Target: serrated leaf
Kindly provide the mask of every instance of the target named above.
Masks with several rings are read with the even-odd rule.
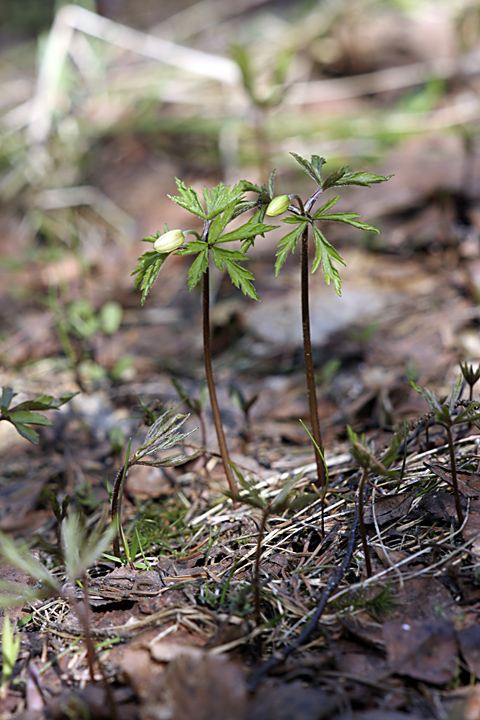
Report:
[[[274,196],[274,186],[276,169],[273,169],[270,175],[267,186],[268,190],[268,193],[271,200]]]
[[[37,425],[52,425],[53,423],[44,416],[38,413],[34,412],[19,410],[21,411],[10,411],[8,415],[8,419],[15,424],[18,423],[25,423]]]
[[[370,187],[371,184],[376,184],[387,181],[394,175],[384,176],[366,172],[353,172],[355,173],[346,172],[343,176],[336,181],[333,185],[340,186],[353,185]]]
[[[169,254],[170,253],[158,253],[155,251],[147,251],[139,258],[137,266],[131,275],[137,275],[134,281],[136,290],[142,289],[141,305],[143,306],[150,289],[157,278],[162,266]]]
[[[190,292],[199,283],[208,266],[208,247],[204,242],[202,251],[200,252],[190,268],[188,272],[188,285]]]
[[[304,229],[309,221],[306,220],[300,220],[299,226],[285,236],[279,241],[278,250],[276,254],[277,258],[275,265],[275,275],[277,276],[287,257],[290,252],[294,252]]]
[[[38,445],[39,441],[39,434],[34,430],[26,425],[19,423],[13,423],[18,433],[23,437],[31,442],[35,445]]]
[[[8,408],[15,394],[11,387],[2,387],[2,395],[0,399],[0,405],[8,410]]]
[[[236,229],[228,233],[223,234],[217,242],[217,245],[223,243],[246,240],[251,238],[255,239],[256,236],[277,228],[278,226],[269,225],[256,222],[254,218],[251,218],[248,222]]]
[[[294,158],[303,168],[317,184],[321,188],[323,184],[322,175],[322,167],[326,162],[324,158],[316,155],[312,155],[310,162],[295,153],[291,152],[291,154]]]
[[[232,188],[221,183],[210,189],[204,188],[203,193],[207,210],[207,219],[211,220],[215,218],[223,212],[233,203],[234,207],[242,199],[243,195],[242,187],[238,185]]]
[[[319,219],[323,221],[327,221],[338,222],[349,225],[361,230],[366,231],[375,232],[376,234],[380,234],[379,229],[355,219],[360,217],[358,213],[350,212],[344,212],[340,213],[323,214]]]
[[[325,180],[323,184],[323,188],[324,190],[337,184],[340,179],[344,177],[349,170],[349,166],[343,166],[338,170],[330,174]]]
[[[318,268],[321,263],[325,280],[328,286],[332,280],[337,294],[341,297],[341,278],[337,268],[333,265],[333,261],[346,265],[342,258],[332,245],[327,241],[325,237],[318,228],[314,225],[314,239],[316,248],[316,252],[311,272],[314,273]]]
[[[340,195],[337,195],[331,199],[318,209],[313,216],[313,219],[316,220],[322,219],[323,215],[334,206],[335,206],[339,199]]]
[[[254,280],[253,274],[247,269],[238,263],[247,259],[246,255],[240,251],[231,250],[226,248],[221,248],[217,245],[212,248],[213,258],[216,266],[221,270],[227,271],[234,286],[241,289],[244,294],[249,297],[258,301],[260,300],[251,281]]]
[[[175,177],[175,179],[177,186],[180,192],[180,196],[168,196],[172,201],[194,214],[205,220],[206,216],[205,211],[195,190],[191,186],[187,187],[184,182]]]

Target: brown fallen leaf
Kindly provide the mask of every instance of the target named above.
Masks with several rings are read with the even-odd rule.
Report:
[[[455,673],[457,665],[457,648],[454,633],[454,623],[443,620],[431,620],[425,621],[409,620],[402,622],[387,621],[383,627],[383,635],[389,664],[393,672],[416,679],[440,685],[451,681]]]
[[[394,495],[386,495],[376,500],[374,508],[376,519],[379,525],[385,524],[395,519],[406,516],[410,510],[412,504],[415,497],[415,493],[409,492],[407,493],[397,493]],[[364,523],[373,523],[373,508],[371,504],[364,510]]]
[[[466,542],[472,542],[471,548],[473,552],[480,554],[480,500],[474,499],[470,501],[468,516],[462,531],[462,536]]]
[[[478,472],[460,471],[456,472],[459,493],[465,497],[476,497],[480,496],[480,476]],[[452,488],[453,486],[452,473],[451,468],[438,464],[430,464],[424,461],[424,465],[436,475],[448,483]]]
[[[457,632],[457,638],[461,652],[471,674],[478,677],[480,674],[480,626],[475,623],[458,631]]]

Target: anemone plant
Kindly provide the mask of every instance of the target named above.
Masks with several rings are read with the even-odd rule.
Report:
[[[217,396],[212,364],[210,315],[210,266],[212,261],[217,268],[227,272],[233,284],[247,296],[255,300],[259,299],[252,283],[253,274],[241,264],[248,259],[245,251],[254,243],[256,237],[274,228],[262,222],[266,206],[271,198],[264,187],[260,188],[244,181],[233,187],[221,183],[210,190],[203,188],[203,204],[194,189],[177,180],[177,185],[180,194],[170,199],[201,220],[204,225],[201,234],[194,230],[182,231],[178,229],[170,230],[165,226],[165,234],[146,237],[144,241],[153,243],[153,250],[145,252],[139,259],[138,265],[134,271],[136,288],[142,290],[142,304],[168,256],[172,253],[180,255],[196,255],[188,273],[188,286],[191,291],[202,281],[202,304],[203,348],[206,379],[221,458],[230,491],[236,492],[236,484],[229,462],[228,451]],[[244,212],[253,209],[258,211],[245,223],[228,232],[227,227]],[[248,190],[258,192],[258,200],[246,201],[243,194]],[[224,246],[242,240],[241,250],[233,249]],[[191,233],[196,239],[187,242],[186,238]]]
[[[341,296],[341,277],[334,263],[345,264],[338,252],[327,240],[320,227],[325,221],[343,223],[364,231],[379,233],[377,228],[359,221],[359,214],[355,212],[329,212],[338,203],[339,193],[312,213],[314,207],[323,193],[332,188],[341,188],[348,185],[367,186],[383,182],[391,178],[366,172],[351,172],[347,165],[323,179],[322,168],[326,161],[321,157],[314,155],[308,160],[294,153],[290,153],[315,183],[316,187],[313,193],[304,201],[296,194],[278,196],[273,198],[266,211],[267,216],[277,216],[287,211],[289,215],[282,221],[295,227],[280,240],[275,268],[276,276],[284,264],[289,253],[293,253],[301,240],[301,303],[304,359],[309,406],[319,486],[324,487],[326,483],[325,469],[321,454],[324,446],[320,426],[316,393],[315,378],[310,327],[309,284],[309,237],[312,233],[315,246],[315,254],[311,270],[312,275],[321,265],[327,285],[333,280],[336,293]]]

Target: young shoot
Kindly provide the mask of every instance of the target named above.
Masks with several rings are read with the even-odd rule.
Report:
[[[321,228],[325,221],[346,224],[367,232],[380,233],[377,228],[359,221],[359,214],[355,212],[330,212],[339,200],[339,193],[313,212],[314,208],[320,197],[326,190],[352,185],[368,187],[388,180],[391,176],[387,177],[366,172],[350,172],[348,165],[323,178],[322,169],[326,161],[321,157],[314,155],[308,160],[294,153],[290,153],[314,182],[315,188],[312,194],[304,201],[296,194],[278,196],[273,198],[266,211],[267,216],[276,216],[287,210],[290,214],[282,221],[294,228],[279,241],[275,271],[277,276],[289,253],[293,253],[301,241],[301,302],[304,358],[310,414],[319,486],[324,487],[326,483],[325,469],[321,454],[323,444],[320,426],[317,401],[310,326],[309,285],[309,275],[314,273],[321,265],[326,283],[333,282],[337,294],[341,296],[341,278],[338,270],[334,263],[345,264],[339,253],[327,240]],[[309,266],[309,236],[313,237],[315,248],[315,254],[311,268]]]
[[[452,431],[452,427],[464,424],[474,424],[479,428],[480,420],[480,413],[478,413],[478,408],[470,407],[459,409],[457,406],[461,391],[462,383],[462,374],[459,375],[452,389],[449,401],[440,402],[436,397],[436,395],[426,387],[422,388],[415,381],[409,380],[412,386],[427,402],[434,421],[439,426],[444,428],[447,436],[447,442],[449,451],[450,465],[458,523],[461,526],[464,520],[463,511],[461,505],[457,477],[456,461]]]
[[[202,312],[204,360],[206,379],[221,458],[230,491],[235,493],[236,485],[229,461],[228,451],[218,402],[212,364],[210,316],[210,269],[211,261],[220,270],[228,274],[234,286],[238,288],[249,298],[260,300],[252,283],[253,275],[243,264],[247,259],[246,251],[254,242],[257,236],[274,229],[262,222],[264,211],[260,206],[260,198],[267,195],[266,190],[243,181],[232,187],[221,183],[209,190],[203,189],[203,203],[196,191],[177,179],[179,195],[168,197],[203,222],[202,232],[191,230],[183,232],[178,229],[169,231],[166,225],[164,234],[146,237],[144,241],[153,243],[153,250],[143,253],[134,272],[136,289],[142,289],[142,306],[167,257],[172,253],[196,256],[187,275],[190,292],[202,281]],[[255,215],[246,222],[232,230],[227,227],[247,210],[256,210]],[[245,201],[244,194],[248,189],[259,193],[259,200]],[[242,242],[241,250],[233,249],[225,246],[238,241]],[[186,242],[186,235],[193,235],[196,239]]]

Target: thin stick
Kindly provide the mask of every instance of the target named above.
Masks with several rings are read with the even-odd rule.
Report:
[[[237,494],[237,488],[229,462],[228,452],[217,398],[212,366],[211,353],[210,307],[210,294],[209,268],[207,267],[203,276],[203,285],[202,289],[203,301],[203,340],[204,358],[206,377],[209,393],[212,411],[219,447],[221,457],[230,492]]]

